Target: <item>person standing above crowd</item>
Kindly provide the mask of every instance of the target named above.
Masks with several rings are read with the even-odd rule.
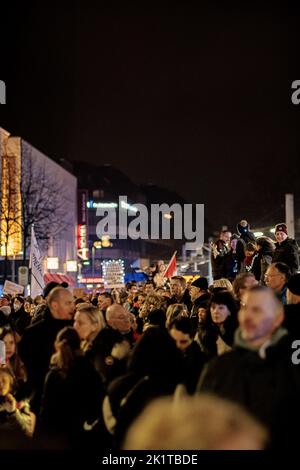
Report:
[[[271,239],[267,237],[259,237],[256,241],[256,252],[252,260],[252,264],[251,265],[250,270],[254,275],[256,279],[261,285],[265,285],[265,275],[268,267],[272,262],[272,258],[274,251],[274,245]]]
[[[297,243],[294,239],[288,237],[288,231],[286,223],[280,223],[275,226],[275,235],[276,241],[274,254],[272,259],[273,263],[279,262],[284,263],[289,267],[291,274],[295,274],[298,270],[299,266],[299,258],[298,251],[299,249]]]
[[[224,277],[232,282],[241,270],[242,264],[245,258],[244,244],[236,234],[232,234],[230,241],[230,247],[228,252],[224,258]]]
[[[219,238],[216,242],[211,244],[211,260],[213,279],[216,280],[224,277],[225,269],[224,263],[225,259],[225,255],[229,252],[229,247],[230,239],[232,235],[229,230],[222,230],[220,233]]]
[[[246,221],[248,220],[241,220],[237,225],[237,230],[241,240],[243,240],[246,249],[247,242],[248,243],[255,243],[255,235],[250,230],[250,224]]]
[[[166,268],[166,267],[163,261],[161,260],[157,261],[156,272],[153,278],[153,281],[156,287],[164,287],[164,286],[166,283],[167,279],[164,275]]]

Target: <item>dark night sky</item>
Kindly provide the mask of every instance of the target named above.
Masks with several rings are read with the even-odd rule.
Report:
[[[285,2],[242,2],[237,8],[233,2],[226,2],[226,8],[220,8],[221,2],[200,2],[198,8],[192,8],[182,1],[181,6],[156,9],[141,1],[138,9],[124,0],[122,8],[115,2],[75,2],[69,7],[57,2],[28,2],[20,8],[19,2],[11,1],[1,12],[1,61],[0,78],[7,83],[7,105],[0,110],[0,125],[16,135],[20,135],[50,156],[112,164],[125,172],[136,183],[152,182],[177,191],[190,202],[206,203],[206,214],[211,225],[217,229],[222,223],[232,224],[245,217],[256,225],[284,219],[283,202],[284,191],[297,191],[299,171],[299,123],[300,109],[291,104],[291,82],[297,79],[297,12],[287,9]]]

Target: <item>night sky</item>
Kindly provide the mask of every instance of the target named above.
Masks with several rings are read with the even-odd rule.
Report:
[[[188,201],[206,204],[206,215],[211,226],[218,228],[223,224],[232,225],[246,217],[256,227],[284,219],[284,192],[295,192],[296,217],[300,218],[299,164],[300,148],[300,108],[291,103],[291,82],[300,78],[297,70],[299,61],[297,28],[299,20],[298,12],[287,8],[287,2],[226,2],[226,7],[220,7],[224,2],[202,1],[196,9],[189,6],[189,2],[174,3],[168,8],[147,6],[147,2],[121,2],[73,2],[73,6],[63,6],[62,2],[25,2],[12,1],[1,8],[1,59],[0,78],[7,84],[7,105],[0,108],[0,125],[15,135],[20,135],[49,156],[74,160],[85,160],[99,164],[110,163],[123,171],[137,184],[155,183],[176,191]]]

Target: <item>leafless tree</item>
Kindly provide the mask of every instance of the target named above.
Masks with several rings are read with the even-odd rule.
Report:
[[[59,176],[48,170],[45,161],[35,156],[29,144],[22,146],[21,171],[18,167],[17,157],[2,155],[1,162],[0,207],[0,236],[1,250],[4,257],[4,280],[7,276],[8,260],[10,254],[9,247],[13,238],[19,236],[23,241],[19,240],[19,246],[22,242],[23,262],[26,263],[26,257],[30,243],[31,227],[34,223],[35,234],[42,252],[46,252],[51,239],[61,238],[72,222],[72,213],[69,213],[69,206],[70,198],[74,196],[69,194],[69,189],[63,181],[59,180]]]
[[[48,247],[50,240],[62,236],[71,222],[67,201],[68,199],[68,189],[61,180],[60,182],[56,174],[49,174],[45,165],[33,155],[30,146],[23,146],[22,151],[21,190],[22,212],[22,228],[23,256],[24,262],[26,259],[26,251],[30,244],[30,239],[31,225],[34,224],[35,234],[41,250],[46,251]]]

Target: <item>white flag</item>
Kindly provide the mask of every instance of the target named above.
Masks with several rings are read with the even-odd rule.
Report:
[[[42,259],[35,235],[34,231],[34,227],[32,225],[31,232],[31,236],[30,259],[30,264],[29,266],[31,270],[31,297],[33,298],[38,295],[42,294],[43,289],[45,286],[43,275],[43,268]]]

